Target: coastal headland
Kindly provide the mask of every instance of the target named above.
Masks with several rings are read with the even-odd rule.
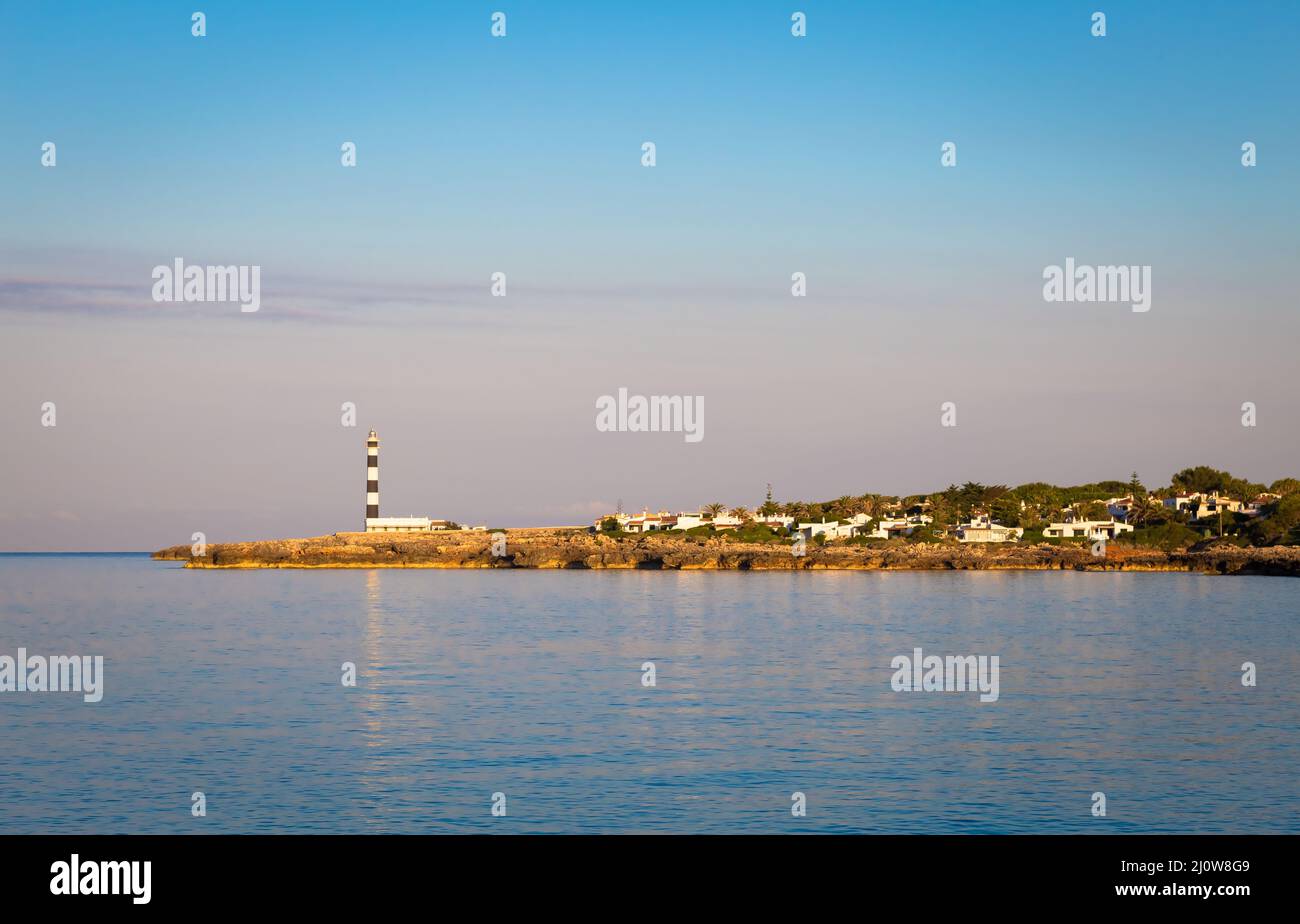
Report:
[[[804,571],[843,570],[1046,570],[1177,572],[1300,576],[1300,546],[1242,547],[1218,541],[1170,551],[1111,543],[1100,556],[1087,544],[995,544],[916,543],[894,540],[870,544],[809,544],[804,555],[795,555],[788,543],[748,542],[722,537],[642,535],[611,536],[578,528],[534,528],[495,531],[459,530],[412,534],[342,532],[320,537],[211,544],[198,556],[188,544],[155,551],[154,559],[184,561],[188,568],[248,569],[267,568],[471,568]]]

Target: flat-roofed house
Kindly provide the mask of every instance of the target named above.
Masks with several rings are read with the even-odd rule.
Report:
[[[1049,524],[1043,531],[1044,536],[1050,538],[1085,538],[1094,540],[1114,538],[1120,534],[1134,531],[1134,526],[1113,520],[1108,521],[1075,520],[1069,522]]]
[[[858,528],[850,523],[842,523],[837,520],[828,522],[798,523],[793,527],[792,532],[800,533],[810,540],[819,535],[824,536],[826,540],[848,538],[854,535]]]
[[[908,536],[917,528],[933,523],[933,518],[928,515],[909,516],[886,516],[876,520],[872,526],[863,526],[857,527],[860,535],[870,538],[887,539]]]
[[[994,523],[986,513],[972,518],[970,522],[958,526],[956,530],[957,537],[960,542],[975,543],[999,543],[1019,540],[1023,535],[1023,528],[1006,526]]]
[[[709,525],[709,520],[705,515],[698,511],[691,512],[679,512],[676,516],[676,523],[675,528],[683,531]]]
[[[627,532],[650,532],[672,527],[665,527],[665,519],[672,516],[667,511],[661,511],[656,514],[650,514],[647,509],[639,515],[631,517],[623,527]],[[670,521],[675,524],[677,518],[673,517]]]

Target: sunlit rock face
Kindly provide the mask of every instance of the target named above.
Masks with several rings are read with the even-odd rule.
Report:
[[[177,546],[154,553],[156,559],[185,561],[190,568],[372,568],[376,567],[703,570],[1108,570],[1300,575],[1300,547],[1240,548],[1223,544],[1172,552],[1109,546],[1099,555],[1086,545],[1001,545],[911,544],[899,539],[870,545],[808,545],[803,555],[796,555],[788,542],[744,542],[726,538],[654,535],[611,537],[577,529],[505,529],[505,544],[494,551],[492,533],[479,530],[416,534],[339,533],[320,537],[209,545],[204,556],[192,556],[191,546]]]

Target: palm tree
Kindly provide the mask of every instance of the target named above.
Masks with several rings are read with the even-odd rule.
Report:
[[[726,510],[726,505],[716,502],[704,506],[702,510],[710,519],[715,518]]]
[[[1161,503],[1152,500],[1144,495],[1136,495],[1126,517],[1126,522],[1136,526],[1145,526],[1160,522],[1165,519],[1165,509]]]
[[[730,511],[732,516],[740,520],[742,524],[750,521],[752,518],[751,512],[744,506],[734,508]]]
[[[1104,502],[1097,500],[1081,501],[1078,506],[1079,516],[1081,520],[1096,521],[1105,520],[1110,518],[1109,508]]]
[[[863,511],[873,518],[877,518],[887,505],[885,500],[881,494],[865,494],[859,499],[863,504]]]

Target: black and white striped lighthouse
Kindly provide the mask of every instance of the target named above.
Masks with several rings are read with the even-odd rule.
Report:
[[[379,441],[376,431],[370,429],[367,442],[366,519],[379,518],[378,463]]]

